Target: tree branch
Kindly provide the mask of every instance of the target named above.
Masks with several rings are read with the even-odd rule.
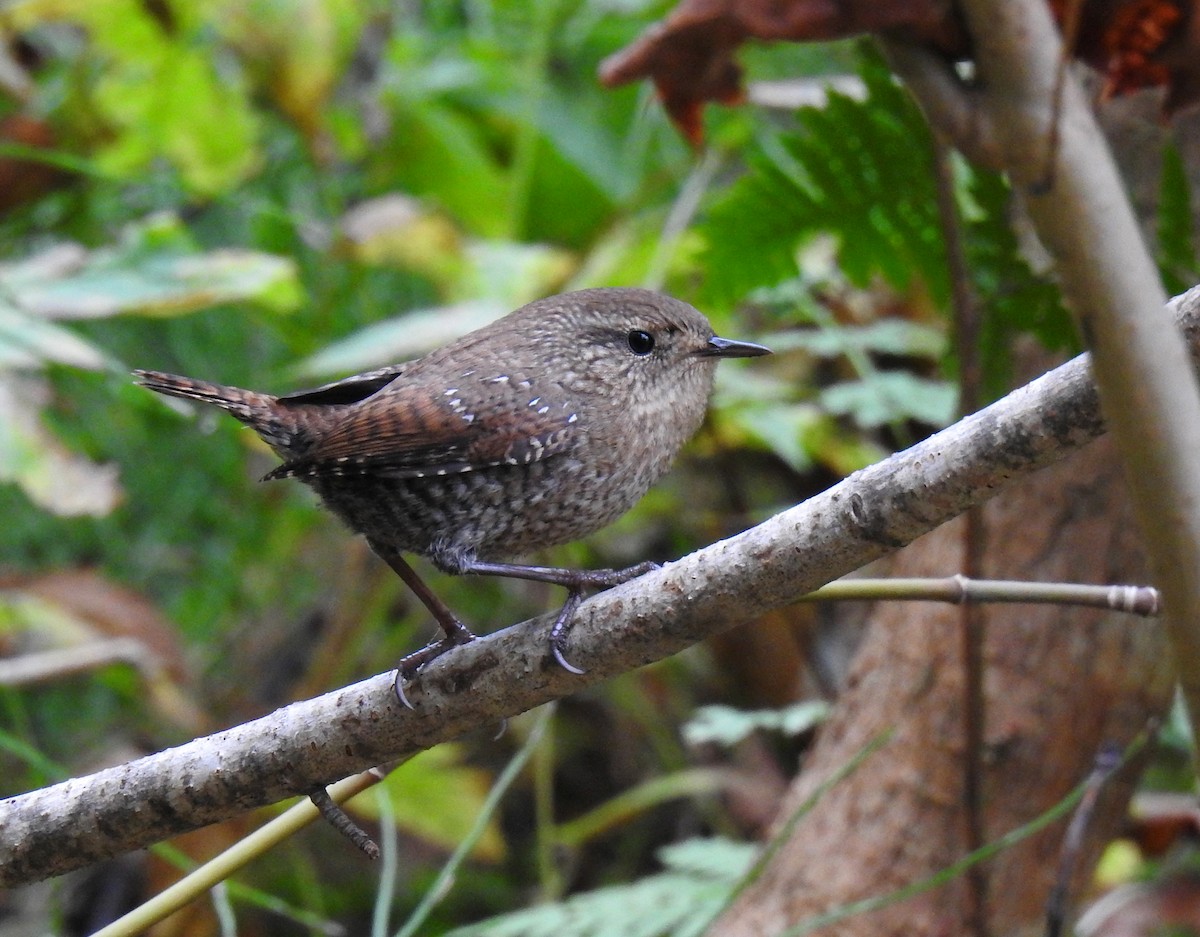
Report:
[[[997,493],[1005,484],[1052,463],[1101,435],[1104,429],[1085,356],[1072,361],[910,449],[852,475],[833,488],[751,529],[583,603],[570,638],[569,658],[588,670],[580,677],[549,662],[546,631],[553,616],[544,616],[483,637],[434,661],[408,689],[416,710],[406,710],[395,698],[390,673],[281,709],[261,719],[131,762],[0,802],[0,887],[62,873],[279,800],[450,739],[665,657],[787,603],[901,546]],[[1200,290],[1195,288],[1177,302],[1189,342],[1200,359]]]
[[[995,171],[1003,169],[1002,155],[990,117],[980,106],[977,90],[964,84],[955,72],[954,65],[927,48],[901,37],[881,35],[878,43],[888,64],[918,101],[933,130],[977,166]]]
[[[1200,393],[1182,341],[1162,309],[1165,298],[1158,271],[1148,253],[1105,140],[1074,74],[1061,68],[1064,53],[1048,5],[1042,0],[964,0],[962,6],[973,40],[980,93],[977,102],[995,132],[1005,170],[1024,199],[1038,235],[1051,254],[1066,297],[1095,360],[1097,380],[1106,418],[1110,421],[1157,586],[1163,592],[1165,620],[1193,730],[1200,731],[1200,583],[1200,469]]]

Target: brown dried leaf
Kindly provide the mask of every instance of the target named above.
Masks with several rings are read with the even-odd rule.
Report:
[[[0,213],[4,213],[18,205],[35,200],[56,188],[64,186],[69,180],[69,174],[47,163],[14,155],[0,156]],[[33,149],[53,149],[56,143],[53,131],[45,121],[16,112],[0,119],[0,145],[12,144]]]
[[[652,79],[669,115],[691,143],[698,146],[702,138],[701,109],[706,100],[730,104],[742,101],[741,70],[732,55],[745,39],[806,41],[827,40],[874,32],[901,32],[913,39],[947,51],[962,46],[962,30],[948,0],[758,0],[683,0],[665,20],[653,26],[631,45],[606,59],[600,66],[600,80],[609,87],[648,77]]]
[[[1169,114],[1200,99],[1200,37],[1194,3],[1186,0],[1049,0],[1056,18],[1065,23],[1078,16],[1070,42],[1074,55],[1102,73],[1106,79],[1101,97],[1110,98],[1149,87],[1166,87],[1168,91],[1164,109]]]
[[[646,77],[652,79],[668,114],[692,145],[699,146],[703,132],[701,115],[704,102],[739,103],[744,97],[735,51],[746,39],[804,41],[829,40],[867,33],[885,33],[919,43],[953,59],[970,57],[968,38],[953,4],[942,0],[880,0],[683,0],[664,20],[651,27],[634,43],[606,59],[599,68],[601,81],[610,87]],[[1072,53],[1106,75],[1105,98],[1149,87],[1167,88],[1164,110],[1167,115],[1200,101],[1200,16],[1196,16],[1197,0],[1048,0],[1060,23],[1079,18],[1070,28]]]
[[[8,649],[28,652],[50,648],[83,647],[100,639],[123,639],[136,643],[141,652],[133,657],[146,682],[147,701],[162,718],[192,731],[203,731],[207,721],[194,699],[184,653],[175,625],[147,598],[90,570],[68,569],[34,576],[14,575],[0,578],[0,589],[12,596],[35,600],[60,614],[36,618],[38,632],[23,636],[19,646]]]

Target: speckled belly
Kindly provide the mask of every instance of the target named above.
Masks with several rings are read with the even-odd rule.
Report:
[[[500,561],[584,537],[616,519],[643,495],[651,480],[620,479],[588,473],[576,459],[557,459],[520,466],[498,466],[441,477],[402,479],[373,476],[322,476],[308,481],[326,505],[350,527],[382,545],[427,556],[447,549],[470,551],[480,559]]]

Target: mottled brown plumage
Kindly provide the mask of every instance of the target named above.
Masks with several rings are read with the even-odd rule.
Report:
[[[610,586],[645,571],[647,564],[625,570],[575,571],[511,565],[512,557],[586,536],[626,512],[664,472],[703,419],[718,358],[767,354],[762,346],[716,338],[705,317],[685,303],[649,290],[588,289],[536,301],[417,360],[361,374],[312,390],[277,397],[151,371],[135,372],[144,386],[159,392],[218,405],[254,429],[284,460],[266,479],[296,477],[314,489],[326,505],[372,546],[418,594],[443,627],[446,637],[401,663],[402,676],[471,634],[417,578],[399,554],[417,552],[448,572],[507,575],[563,584],[571,591],[550,640],[560,663],[566,626],[583,589]]]

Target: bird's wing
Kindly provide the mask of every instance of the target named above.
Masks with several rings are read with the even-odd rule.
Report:
[[[313,453],[287,462],[269,473],[266,478],[367,475],[394,478],[416,478],[460,473],[502,465],[523,465],[544,459],[568,449],[575,434],[576,412],[569,406],[544,404],[535,397],[528,406],[510,407],[479,406],[474,412],[453,394],[434,395],[410,388],[383,394],[348,410],[334,428],[313,441]]]
[[[339,405],[357,403],[371,396],[390,383],[403,372],[407,365],[403,364],[395,364],[355,375],[319,386],[313,389],[298,391],[283,395],[277,398],[282,405],[289,406],[306,404],[317,405]]]

